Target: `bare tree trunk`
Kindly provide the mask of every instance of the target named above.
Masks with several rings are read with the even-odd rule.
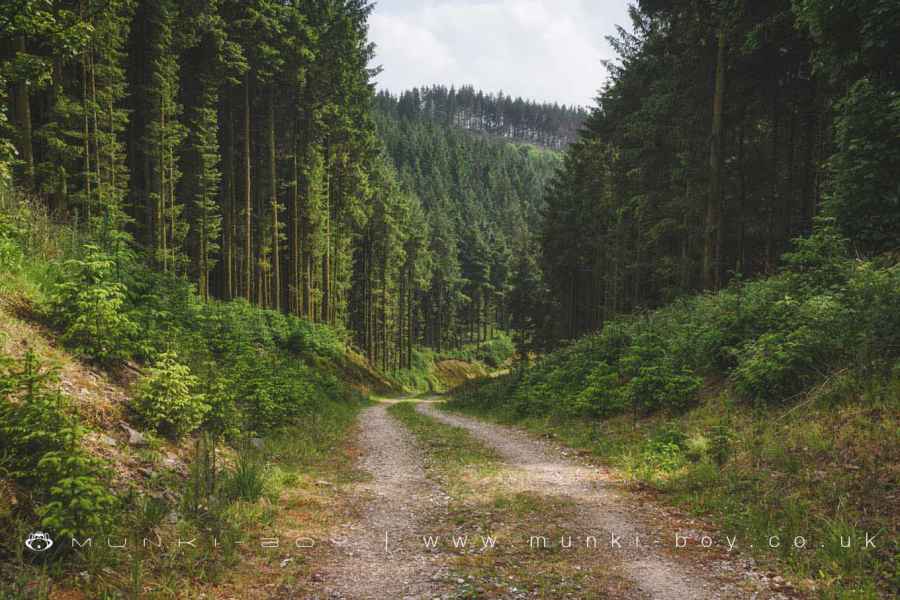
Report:
[[[91,205],[92,203],[92,180],[91,182],[92,171],[90,151],[90,134],[89,121],[87,109],[88,93],[88,87],[87,60],[86,55],[82,57],[83,86],[82,93],[83,123],[84,172],[84,182],[86,194],[86,216],[88,223],[92,215]]]
[[[723,152],[724,141],[723,130],[723,110],[725,87],[725,67],[726,45],[724,24],[718,32],[717,61],[713,107],[713,118],[710,151],[710,170],[711,174],[706,214],[704,261],[704,286],[708,289],[717,289],[721,282],[720,264],[722,240],[722,222],[721,211]]]
[[[250,124],[251,116],[249,86],[249,72],[245,79],[244,88],[244,229],[244,296],[248,302],[252,300],[252,291],[253,273],[251,217],[252,213],[251,164],[250,149]]]
[[[13,88],[14,102],[18,132],[18,150],[24,164],[23,181],[29,190],[35,190],[35,170],[32,141],[32,127],[29,84],[25,79],[15,82]],[[16,37],[14,49],[17,54],[26,52],[25,38],[22,34]]]
[[[279,240],[278,199],[275,138],[274,90],[271,90],[269,100],[269,151],[272,222],[272,242],[273,246],[272,263],[273,284],[274,288],[272,293],[275,309],[280,311],[282,298],[280,264]]]
[[[233,232],[235,196],[234,191],[235,184],[234,175],[234,126],[232,121],[231,94],[226,90],[224,112],[225,141],[224,158],[225,184],[223,239],[225,286],[225,298],[229,300],[234,297],[234,239]]]
[[[778,149],[779,135],[778,82],[775,81],[772,102],[772,124],[771,147],[771,194],[767,213],[766,252],[766,272],[770,273],[774,268],[776,258],[775,227],[775,216],[779,201],[778,186]]]
[[[291,195],[291,256],[290,260],[291,266],[291,282],[292,290],[291,295],[292,301],[291,312],[299,316],[302,314],[300,291],[301,264],[300,255],[300,233],[299,186],[298,145],[295,131],[293,143]]]

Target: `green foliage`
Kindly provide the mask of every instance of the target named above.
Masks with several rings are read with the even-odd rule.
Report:
[[[619,362],[621,375],[627,380],[621,392],[626,404],[631,406],[634,411],[649,413],[663,408],[671,410],[682,410],[691,402],[700,388],[702,380],[688,371],[674,365],[671,357],[665,350],[665,342],[660,336],[644,333],[634,339]]]
[[[576,414],[581,414],[586,416],[603,418],[622,412],[626,407],[627,400],[620,389],[619,372],[605,361],[600,361],[592,371],[588,374],[585,387],[574,399],[574,406]]]
[[[118,266],[114,257],[107,254],[95,245],[86,245],[84,258],[69,259],[63,263],[60,276],[51,293],[50,312],[53,321],[62,331],[62,340],[77,352],[104,363],[109,364],[128,359],[132,354],[133,340],[137,333],[135,324],[126,312],[126,287],[117,275]]]
[[[727,422],[723,422],[710,427],[709,438],[709,453],[716,465],[720,468],[726,463],[732,451],[732,446],[733,432],[730,426]]]
[[[895,25],[900,17],[898,4],[889,0],[868,0],[852,3],[833,3],[820,0],[794,0],[794,11],[801,29],[806,30],[817,44],[813,55],[816,73],[834,88],[834,152],[827,163],[826,195],[822,212],[834,218],[837,227],[865,254],[896,250],[896,241],[900,232],[900,189],[895,175],[900,167],[900,151],[895,135],[900,125],[900,99],[896,83],[898,75],[896,56],[900,50]]]
[[[55,372],[42,371],[35,356],[29,352],[20,362],[4,357],[0,363],[0,394],[0,444],[4,449],[0,459],[0,472],[18,483],[30,486],[35,494],[35,511],[41,518],[41,524],[61,536],[77,536],[99,532],[110,524],[116,500],[105,484],[101,464],[79,447],[83,431],[76,418],[68,412],[64,396],[55,390]]]
[[[748,398],[790,398],[797,390],[805,388],[803,380],[796,377],[796,373],[804,373],[815,367],[811,354],[816,346],[804,343],[800,336],[777,332],[764,334],[748,343],[739,355],[739,363],[733,373],[736,390]],[[815,339],[809,339],[814,345]]]
[[[500,333],[477,347],[475,357],[480,361],[492,368],[498,368],[510,358],[515,352],[515,347],[510,337],[504,333]]]
[[[824,225],[816,235],[797,241],[794,250],[786,255],[784,270],[771,278],[734,284],[718,293],[695,296],[642,316],[608,321],[598,335],[589,335],[544,357],[535,367],[509,377],[502,386],[496,382],[460,393],[456,402],[497,406],[521,417],[546,415],[608,417],[630,409],[636,413],[677,412],[693,405],[705,376],[729,379],[741,397],[761,403],[787,403],[814,389],[838,370],[850,366],[877,371],[889,369],[900,352],[900,318],[894,307],[900,305],[900,266],[852,259],[847,255],[847,240]]]
[[[227,378],[215,376],[215,363],[207,363],[204,390],[203,395],[209,410],[204,417],[203,428],[216,438],[224,438],[230,440],[238,438],[241,433],[241,428],[245,422],[245,417],[238,404],[234,390],[228,385]]]
[[[100,466],[97,460],[82,451],[70,449],[45,452],[36,465],[36,471],[47,487],[47,502],[37,508],[37,513],[41,518],[41,524],[61,536],[74,537],[101,532],[108,529],[112,521],[111,509],[117,505],[117,499],[99,475]]]
[[[239,454],[234,470],[228,473],[223,482],[223,491],[226,497],[232,500],[240,500],[255,502],[262,496],[265,488],[265,466],[251,448],[244,448]]]
[[[685,439],[684,445],[685,455],[690,461],[696,463],[701,461],[709,454],[711,446],[711,441],[708,437],[698,432]]]
[[[180,363],[175,352],[168,352],[160,355],[135,387],[132,407],[145,423],[162,433],[175,437],[191,432],[199,426],[210,407],[205,401],[204,395],[197,392],[199,381],[186,365]]]
[[[21,231],[11,214],[4,211],[0,215],[0,269],[6,272],[17,272],[21,267],[24,256],[22,250]]]
[[[669,474],[680,468],[684,462],[684,455],[680,446],[672,442],[651,439],[645,445],[641,452],[639,464],[644,473],[643,479],[651,479],[661,474]]]

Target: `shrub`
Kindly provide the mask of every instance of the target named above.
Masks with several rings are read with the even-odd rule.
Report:
[[[222,436],[228,439],[237,437],[244,422],[244,416],[237,404],[234,392],[224,379],[214,379],[210,376],[211,382],[206,386],[205,399],[210,408],[204,419],[204,428],[216,437]]]
[[[476,358],[492,368],[497,368],[512,356],[515,352],[515,347],[511,339],[506,335],[502,333],[480,345],[476,351]]]
[[[132,407],[147,424],[161,433],[174,437],[190,432],[197,428],[210,408],[202,394],[196,392],[199,382],[187,366],[179,363],[175,352],[168,352],[160,355],[156,362],[148,369],[148,373],[137,383]]]
[[[103,531],[110,523],[110,510],[116,503],[116,499],[98,475],[101,466],[97,461],[83,452],[69,449],[63,451],[53,451],[45,453],[38,462],[37,469],[47,491],[48,501],[37,509],[38,514],[42,517],[41,524],[63,536],[75,537]]]
[[[115,261],[95,246],[87,245],[84,259],[71,259],[64,262],[62,275],[52,290],[50,305],[51,315],[54,321],[63,331],[62,340],[77,352],[107,364],[125,360],[131,356],[133,340],[138,330],[125,311],[126,286],[114,278]]]
[[[685,443],[685,436],[679,431],[668,428],[659,431],[645,442],[641,448],[638,459],[639,463],[636,470],[639,478],[647,480],[652,480],[669,475],[682,467],[685,463],[684,447]]]
[[[620,388],[618,371],[609,365],[605,361],[601,361],[589,375],[586,380],[586,386],[578,395],[575,400],[575,407],[577,412],[584,416],[599,417],[607,417],[620,413],[625,409],[627,401]]]
[[[37,505],[35,511],[42,519],[41,524],[62,536],[80,536],[101,530],[110,523],[110,510],[117,500],[106,488],[101,464],[81,450],[80,441],[83,431],[75,417],[67,411],[66,398],[53,388],[56,373],[42,371],[34,354],[28,353],[20,363],[4,357],[0,362],[0,444],[4,449],[0,464],[0,470],[15,481],[32,487]]]
[[[791,305],[794,318],[782,324],[780,330],[768,332],[749,342],[737,354],[737,364],[732,374],[736,390],[745,397],[765,401],[782,401],[806,389],[848,356],[848,350],[859,343],[859,328],[854,318],[854,311],[849,310],[839,297],[829,294],[821,294],[800,301],[788,296],[778,304]]]
[[[652,412],[659,409],[682,410],[692,402],[701,386],[703,380],[686,369],[677,367],[672,358],[665,350],[665,340],[654,334],[645,333],[636,337],[621,360],[620,372],[628,379],[622,391],[625,402],[637,412]]]
[[[796,375],[798,371],[806,370],[810,366],[809,357],[797,340],[783,333],[767,333],[746,345],[739,355],[739,363],[733,373],[736,390],[744,397],[764,400],[785,399],[798,389],[802,389],[802,384]]]

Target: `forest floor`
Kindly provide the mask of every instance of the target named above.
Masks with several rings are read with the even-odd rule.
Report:
[[[315,589],[303,589],[306,598],[338,599],[585,598],[703,598],[710,599],[799,597],[777,574],[760,572],[752,561],[735,550],[729,551],[729,541],[702,523],[652,503],[628,490],[606,469],[586,463],[572,451],[518,430],[442,411],[434,401],[404,402],[386,401],[364,411],[360,418],[360,457],[357,466],[372,476],[349,491],[358,505],[355,521],[341,524],[315,577]]]

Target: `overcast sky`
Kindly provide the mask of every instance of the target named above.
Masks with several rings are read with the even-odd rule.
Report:
[[[627,0],[378,0],[370,20],[370,37],[377,45],[374,65],[382,65],[383,71],[377,78],[379,88],[397,92],[416,86],[438,83],[450,85],[472,84],[478,89],[538,100],[590,106],[607,76],[601,61],[615,56],[604,36],[614,34],[616,25],[628,26]]]

